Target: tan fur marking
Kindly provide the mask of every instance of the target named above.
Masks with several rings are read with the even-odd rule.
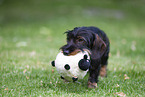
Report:
[[[105,77],[107,72],[107,66],[105,65],[101,67],[100,71],[100,75],[101,77]]]
[[[80,52],[82,51],[78,49],[69,54],[70,55],[75,55]],[[91,54],[91,52],[89,50],[85,49],[82,50],[89,52],[87,53]]]
[[[70,55],[75,55],[81,51],[81,50],[78,49],[69,54]]]

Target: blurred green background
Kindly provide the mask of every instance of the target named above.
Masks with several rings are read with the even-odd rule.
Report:
[[[1,82],[0,91],[0,96],[34,96],[38,95],[47,96],[45,95],[60,96],[64,95],[76,96],[76,95],[81,97],[87,95],[92,96],[114,96],[116,92],[124,92],[128,96],[144,96],[144,89],[145,59],[145,0],[0,0],[0,76]],[[78,88],[78,84],[65,84],[59,78],[59,76],[54,68],[51,67],[50,62],[55,59],[60,47],[66,43],[65,41],[66,37],[63,33],[68,30],[70,30],[79,26],[96,26],[105,31],[109,38],[111,43],[111,49],[109,62],[108,69],[108,78],[103,80],[100,79],[99,86],[96,94],[96,90],[89,91],[86,87],[87,77],[83,83],[83,85],[79,85],[80,88]],[[122,81],[124,73],[130,77],[129,81]],[[116,84],[120,84],[120,88],[115,88]],[[89,92],[88,94],[84,92]]]
[[[51,43],[57,40],[59,42],[64,41],[65,36],[63,34],[66,30],[70,30],[78,26],[96,26],[105,31],[110,38],[111,41],[126,41],[132,38],[136,37],[135,41],[140,38],[140,42],[143,42],[144,35],[145,15],[145,1],[143,0],[138,1],[138,0],[131,1],[131,0],[96,0],[83,0],[85,1],[79,0],[40,0],[12,0],[14,1],[8,0],[1,0],[0,3],[0,22],[1,30],[0,32],[2,37],[6,38],[10,36],[12,37],[10,38],[23,38],[27,37],[27,39],[33,37],[40,39],[43,37],[47,38],[47,47],[51,40]],[[56,45],[57,46],[58,45],[58,47],[62,45],[62,43]],[[112,52],[117,49],[115,47]],[[23,30],[22,32],[18,30]],[[5,29],[4,31],[2,30]]]

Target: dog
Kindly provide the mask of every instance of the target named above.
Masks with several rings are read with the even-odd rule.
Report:
[[[67,35],[67,44],[61,47],[60,49],[62,50],[63,54],[68,56],[70,55],[74,55],[81,51],[88,51],[90,55],[91,65],[89,68],[88,89],[89,88],[97,88],[97,84],[99,75],[102,77],[107,77],[107,67],[109,55],[110,48],[110,44],[109,40],[107,36],[103,31],[96,27],[91,26],[89,27],[76,27],[72,30],[70,30],[64,33]]]

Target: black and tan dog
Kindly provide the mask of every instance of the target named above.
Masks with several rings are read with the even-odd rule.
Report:
[[[91,61],[91,65],[89,69],[88,87],[89,88],[96,88],[97,86],[98,78],[99,74],[102,78],[103,77],[107,76],[106,69],[107,71],[107,63],[109,55],[109,48],[110,50],[109,44],[109,40],[105,33],[103,31],[96,27],[77,27],[73,29],[73,30],[65,32],[67,35],[67,44],[61,47],[61,49],[63,52],[63,54],[68,56],[70,55],[74,55],[79,52],[82,51],[88,51],[90,54]]]

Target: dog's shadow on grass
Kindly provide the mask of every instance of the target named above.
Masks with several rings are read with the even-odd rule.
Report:
[[[72,93],[79,94],[87,92],[89,89],[87,87],[87,77],[83,78],[85,79],[80,80],[77,82],[66,82],[60,78],[57,78],[57,76],[53,76],[52,79],[46,80],[40,85],[40,88],[45,90],[46,88],[47,91],[51,91],[57,93],[55,94],[66,93]]]
[[[83,78],[85,79],[82,79],[77,82],[66,82],[57,75],[51,75],[51,79],[47,80],[45,80],[45,82],[41,84],[41,85],[40,87],[44,89],[48,89],[49,92],[49,90],[55,92],[56,94],[65,93],[73,93],[78,94],[87,93],[87,92],[92,90],[94,91],[98,91],[98,88],[94,89],[89,89],[87,86],[87,85],[89,74],[88,74]]]
[[[88,91],[87,84],[87,79],[80,80],[79,82],[66,82],[61,79],[59,79],[61,80],[55,83],[50,85],[51,84],[49,84],[50,86],[49,87],[50,89],[54,89],[53,90],[58,92],[58,93],[62,92],[69,93],[73,93],[77,94],[75,93],[79,94],[83,93],[87,91]]]

